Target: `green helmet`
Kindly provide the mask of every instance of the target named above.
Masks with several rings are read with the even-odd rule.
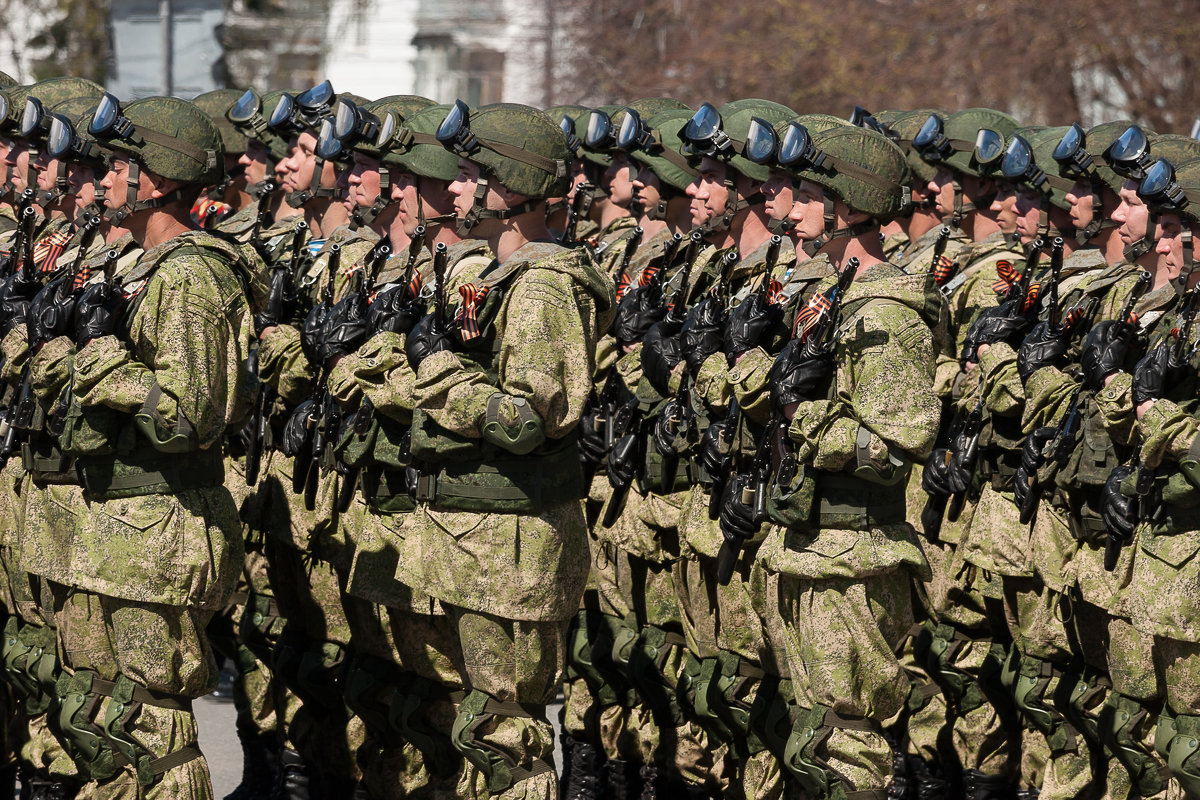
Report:
[[[1163,137],[1150,130],[1134,123],[1124,130],[1102,154],[1104,161],[1120,178],[1139,181],[1145,176],[1145,170],[1153,163],[1156,154],[1152,154],[1153,144]]]
[[[11,87],[17,85],[17,81],[5,72],[0,71],[0,89]]]
[[[143,167],[159,176],[185,184],[211,183],[221,177],[223,166],[220,134],[210,117],[192,103],[174,97],[153,97],[137,100],[122,108],[114,96],[105,94],[98,105],[88,131],[111,149],[127,153]]]
[[[765,181],[769,176],[769,167],[764,164],[754,163],[742,153],[752,122],[756,118],[770,126],[795,119],[796,112],[778,103],[761,99],[746,99],[729,102],[717,110],[706,102],[683,128],[680,135],[684,142],[684,150],[689,160],[707,156],[721,160],[738,172],[754,180]]]
[[[335,107],[335,127],[340,138],[352,137],[352,149],[380,158],[384,155],[379,145],[385,124],[390,126],[390,131],[395,131],[399,125],[419,112],[435,105],[433,101],[424,97],[408,95],[392,95],[375,101],[363,107],[353,107],[356,111],[353,120],[347,119],[353,106],[341,100]],[[393,120],[388,123],[389,115]]]
[[[1156,214],[1175,213],[1193,223],[1200,222],[1200,158],[1189,159],[1176,165],[1169,158],[1159,158],[1147,169],[1145,178],[1139,183],[1138,194]]]
[[[906,160],[913,174],[914,183],[923,186],[931,182],[936,174],[936,167],[925,161],[912,145],[912,140],[926,120],[932,115],[946,116],[944,111],[928,108],[909,111],[884,111],[874,116],[884,129],[884,133],[898,145],[906,155]]]
[[[236,89],[219,89],[198,95],[191,100],[193,104],[209,115],[219,131],[226,154],[240,154],[245,152],[249,137],[245,132],[230,121],[226,113],[245,93]]]
[[[633,111],[637,119],[632,124],[669,110],[690,110],[685,104],[671,98],[657,97],[638,100],[613,112],[609,106],[591,110],[585,119],[586,125],[582,139],[585,157],[597,164],[610,163],[612,154],[621,150],[618,141],[620,132],[629,111]],[[594,157],[602,153],[608,162],[598,161]]]
[[[588,109],[576,119],[575,134],[579,141],[579,145],[574,156],[605,170],[612,162],[612,154],[608,143],[603,141],[594,147],[587,144],[588,133],[592,123],[593,115],[598,112],[606,123],[611,123],[612,119],[623,107],[615,105],[604,105],[592,109]]]
[[[664,185],[683,193],[698,175],[681,153],[682,143],[678,135],[681,127],[693,114],[689,109],[664,111],[649,118],[646,122],[646,135],[637,146],[630,146],[627,151],[631,159],[650,168]]]
[[[266,109],[274,109],[285,91],[272,91],[261,97],[252,89],[247,89],[224,111],[226,118],[249,140],[258,141],[267,149],[269,157],[276,162],[286,158],[288,150],[288,138],[271,129],[267,124]]]
[[[397,132],[389,137],[394,142],[407,138],[407,144],[384,145],[384,163],[415,175],[452,182],[458,175],[458,156],[442,147],[435,135],[442,121],[451,109],[450,105],[434,105],[423,109],[405,119],[402,126],[397,126]],[[402,129],[408,130],[406,136]]]
[[[905,213],[911,203],[911,174],[903,152],[884,135],[872,130],[846,125],[811,135],[811,150],[807,150],[807,166],[797,171],[797,176],[824,187],[853,210],[868,214],[883,223]]]
[[[976,177],[987,177],[998,165],[998,157],[1003,151],[996,152],[994,160],[980,162],[977,146],[981,131],[988,130],[1000,135],[998,142],[1002,149],[1004,140],[1020,126],[1016,120],[1008,114],[993,109],[976,107],[956,112],[944,118],[935,114],[928,118],[913,139],[913,146],[924,159],[935,166],[945,166],[960,173]]]
[[[569,183],[567,164],[568,152],[562,130],[542,111],[525,105],[502,103],[488,105],[472,111],[461,101],[457,101],[438,127],[437,138],[447,148],[475,163],[510,190],[534,201],[566,195]]]
[[[63,77],[43,81],[26,88],[21,99],[21,107],[14,110],[19,116],[19,121],[15,135],[33,141],[41,140],[48,131],[50,126],[50,109],[66,100],[74,98],[88,98],[94,104],[104,93],[102,87],[89,80],[70,77]],[[15,92],[9,96],[15,105],[18,96]]]
[[[799,115],[792,120],[778,121],[774,125],[777,136],[782,137],[788,125],[793,121],[803,125],[810,134],[814,134],[835,128],[845,126],[850,123],[845,120],[832,115],[819,113]]]
[[[1069,126],[1035,127],[1022,128],[1014,133],[1006,149],[1001,167],[1002,175],[1010,180],[1024,184],[1036,190],[1053,205],[1068,211],[1072,206],[1066,199],[1066,195],[1074,185],[1074,178],[1063,177],[1060,173],[1058,163],[1054,158],[1054,153],[1066,133],[1071,130]]]
[[[545,113],[559,125],[567,139],[568,148],[574,158],[580,157],[579,151],[581,143],[579,138],[586,128],[586,122],[591,110],[579,105],[570,104],[549,107]]]

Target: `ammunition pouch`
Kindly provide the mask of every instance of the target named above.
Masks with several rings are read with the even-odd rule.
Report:
[[[490,512],[536,514],[556,505],[585,498],[586,492],[579,463],[577,435],[573,433],[564,439],[547,440],[524,456],[506,452],[489,442],[459,436],[440,427],[419,410],[414,417],[411,447],[412,455],[424,465],[417,482],[416,499],[444,509],[486,513]]]
[[[717,657],[710,657],[699,660],[699,672],[691,683],[693,709],[700,725],[714,738],[729,745],[734,750],[737,745],[737,735],[728,723],[728,714],[722,714],[724,684],[732,677],[724,674],[722,661]]]
[[[1059,710],[1047,702],[1046,692],[1052,679],[1056,677],[1062,680],[1063,673],[1059,667],[1051,662],[1029,656],[1022,656],[1012,695],[1028,727],[1043,734],[1049,746],[1052,755],[1078,751],[1079,745],[1076,730]]]
[[[791,528],[807,522],[811,518],[816,495],[816,471],[800,464],[788,483],[783,485],[773,478],[769,486],[769,492],[767,500],[767,511],[770,521],[786,528]]]
[[[132,451],[104,456],[80,456],[76,462],[80,482],[91,499],[104,500],[142,496],[152,494],[174,494],[189,490],[224,486],[225,475],[223,455],[219,447],[191,452],[185,459],[178,454],[160,452],[149,446],[140,446]]]
[[[883,799],[883,791],[846,792],[840,777],[819,753],[836,728],[881,734],[880,726],[868,719],[849,719],[841,717],[825,706],[817,705],[810,709],[800,709],[794,720],[781,765],[796,782],[809,796],[823,800],[854,800],[871,797]]]
[[[477,690],[471,690],[459,704],[458,711],[451,733],[454,747],[485,776],[489,793],[494,795],[502,793],[519,783],[542,774],[553,772],[553,767],[541,759],[536,759],[527,767],[518,764],[513,756],[494,744],[485,740],[481,729],[498,717],[517,717],[544,720],[544,707],[537,707],[537,716],[528,708],[516,703],[502,703]]]
[[[23,467],[29,474],[35,485],[42,487],[49,485],[78,485],[79,479],[71,458],[60,451],[48,437],[36,434],[27,442],[21,444],[21,458]]]
[[[1020,465],[1021,453],[1021,446],[1019,440],[1014,449],[981,448],[978,460],[977,473],[997,491],[1004,491],[1011,492],[1017,470]]]
[[[1157,717],[1158,725],[1155,734],[1155,745],[1157,750],[1161,731],[1170,731],[1170,723],[1137,700],[1114,691],[1110,693],[1098,716],[1099,731],[1104,750],[1121,764],[1129,774],[1133,787],[1141,796],[1148,797],[1156,795],[1166,787],[1168,776],[1163,766],[1145,747],[1143,743]]]
[[[876,526],[900,523],[906,520],[906,507],[905,486],[903,482],[885,485],[850,474],[817,471],[815,482],[815,506],[817,514],[817,527],[844,530],[866,530]]]
[[[668,679],[665,667],[672,650],[686,647],[686,640],[680,635],[655,626],[646,626],[641,632],[631,651],[626,674],[638,698],[647,705],[661,727],[678,727],[684,720],[676,693],[674,682]]]
[[[1166,761],[1171,775],[1184,791],[1185,796],[1192,798],[1200,797],[1200,716],[1182,714],[1172,717],[1165,712],[1160,716],[1155,735],[1155,748]]]

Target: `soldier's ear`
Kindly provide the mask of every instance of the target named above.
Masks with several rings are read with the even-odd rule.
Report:
[[[164,197],[179,188],[181,184],[176,181],[169,179],[147,172],[147,174],[154,188],[151,194],[152,199]]]

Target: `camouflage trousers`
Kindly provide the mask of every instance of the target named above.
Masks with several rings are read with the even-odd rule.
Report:
[[[198,750],[196,721],[191,709],[191,700],[209,693],[216,686],[215,661],[204,630],[213,612],[184,607],[136,603],[59,585],[53,585],[54,611],[63,643],[68,676],[60,680],[59,728],[77,762],[88,762],[95,774],[113,773],[85,788],[86,796],[108,800],[182,798],[205,800],[213,796],[207,763]]]

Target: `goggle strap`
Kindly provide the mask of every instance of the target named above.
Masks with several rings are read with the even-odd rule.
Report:
[[[134,124],[132,130],[146,142],[158,145],[188,157],[203,165],[205,169],[215,169],[218,165],[217,154],[215,150],[204,150],[177,138],[146,129]]]
[[[838,158],[827,153],[823,153],[824,161],[820,168],[832,168],[828,171],[842,174],[856,179],[899,197],[903,198],[905,194],[904,189],[900,184],[889,181],[857,165]]]
[[[550,174],[557,178],[567,177],[567,165],[565,160],[550,159],[536,154],[530,153],[520,148],[504,143],[487,140],[476,136],[480,145],[501,155],[523,163]]]

